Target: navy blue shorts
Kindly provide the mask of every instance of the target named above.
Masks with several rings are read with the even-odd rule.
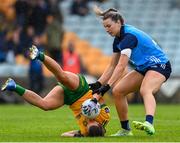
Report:
[[[170,62],[169,61],[165,64],[158,64],[147,67],[145,70],[141,71],[137,69],[135,69],[136,71],[145,76],[146,72],[150,70],[156,71],[157,72],[165,76],[166,80],[169,78],[172,71]]]

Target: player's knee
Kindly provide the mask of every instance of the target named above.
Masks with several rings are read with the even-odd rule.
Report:
[[[56,76],[59,81],[63,82],[67,81],[67,76],[66,72],[62,71],[61,73],[57,73]]]
[[[151,90],[150,90],[146,88],[140,88],[140,94],[143,98],[143,96],[148,95],[152,93]]]
[[[51,109],[48,103],[49,102],[47,102],[44,100],[42,100],[41,105],[41,109],[45,111],[49,111]]]
[[[113,96],[116,97],[120,97],[123,93],[121,89],[116,87],[114,87],[112,91]]]

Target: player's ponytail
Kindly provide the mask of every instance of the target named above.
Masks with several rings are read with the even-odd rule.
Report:
[[[104,20],[105,20],[109,18],[110,18],[114,21],[117,22],[119,19],[120,21],[123,26],[124,22],[124,19],[120,13],[119,13],[117,9],[113,8],[110,8],[104,11],[95,5],[93,8],[93,10],[97,16],[103,17],[101,18]]]
[[[96,4],[93,8],[93,10],[97,16],[103,16],[103,12],[99,7],[98,8]]]

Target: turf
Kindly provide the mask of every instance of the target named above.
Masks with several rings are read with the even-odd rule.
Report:
[[[111,120],[107,127],[107,132],[106,137],[90,138],[76,138],[60,137],[60,134],[66,131],[77,129],[76,120],[73,118],[72,113],[68,107],[66,106],[60,109],[53,111],[43,111],[35,107],[28,105],[0,105],[0,142],[45,142],[180,142],[180,105],[158,105],[156,114],[155,123],[154,123],[156,130],[156,134],[153,136],[147,136],[144,132],[133,129],[134,137],[107,137],[109,135],[116,132],[119,128],[119,121],[114,106],[110,106],[111,110]],[[135,120],[144,121],[144,109],[143,105],[130,105],[129,111],[129,115],[131,120]]]

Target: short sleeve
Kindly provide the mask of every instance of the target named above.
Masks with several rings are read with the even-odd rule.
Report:
[[[124,49],[128,49],[126,48],[132,49],[137,46],[138,41],[136,37],[137,36],[135,36],[132,34],[128,34],[130,33],[126,34],[119,44],[117,45],[118,49],[122,50],[121,51]]]
[[[119,42],[120,42],[117,37],[114,39],[113,46],[113,52],[115,53],[119,52],[118,53],[121,51],[118,47]]]

